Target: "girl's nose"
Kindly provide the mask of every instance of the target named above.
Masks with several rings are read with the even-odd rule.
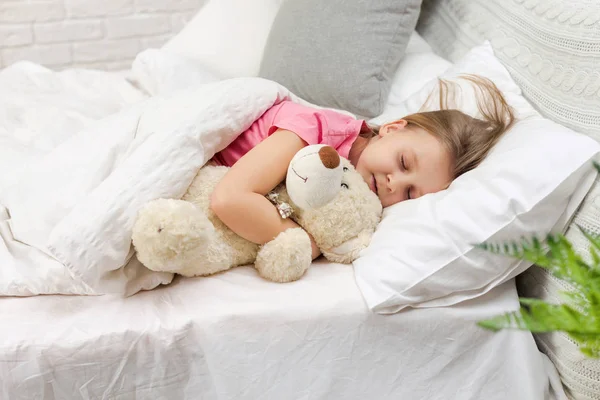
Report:
[[[393,194],[395,191],[394,176],[393,178],[392,174],[388,174],[387,177],[387,186],[389,193]]]
[[[388,192],[391,194],[398,192],[402,193],[409,183],[407,177],[400,174],[387,174],[387,184]]]

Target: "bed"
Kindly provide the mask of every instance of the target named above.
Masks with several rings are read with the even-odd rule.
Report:
[[[555,376],[552,365],[537,349],[531,335],[524,332],[491,333],[476,326],[475,321],[516,307],[515,282],[510,281],[481,298],[454,307],[414,310],[389,316],[374,315],[366,308],[349,267],[319,262],[304,279],[286,286],[274,285],[261,280],[252,268],[242,268],[205,279],[177,279],[171,285],[124,299],[112,296],[93,297],[57,296],[0,299],[3,330],[0,336],[1,397],[8,399],[100,399],[331,399],[335,398],[414,399],[553,399],[548,377]]]
[[[119,295],[72,296],[85,290],[50,257],[12,238],[9,212],[1,207],[0,234],[3,238],[0,259],[17,278],[1,289],[11,296],[0,298],[0,399],[327,399],[565,399],[555,367],[537,347],[531,333],[514,331],[490,332],[477,326],[476,321],[518,308],[515,280],[510,279],[480,297],[449,306],[409,309],[389,315],[374,314],[366,305],[351,267],[317,260],[303,279],[283,286],[261,280],[252,268],[244,267],[206,278],[182,279],[163,276],[148,287],[147,277],[139,277],[136,290],[156,288],[127,297]],[[179,64],[162,68],[166,73],[152,85],[144,80],[144,73],[156,67],[139,58],[133,80],[130,70],[117,74],[94,71],[67,71],[56,73],[26,62],[0,73],[4,92],[21,93],[22,97],[1,100],[2,110],[25,104],[43,112],[24,120],[13,121],[7,111],[4,118],[2,171],[26,169],[27,162],[48,152],[80,128],[132,106],[168,85],[172,90],[188,84],[190,80],[213,81],[210,72],[200,74]],[[415,31],[395,80],[386,113],[429,78],[442,72],[451,64],[447,61],[433,62],[431,48]],[[35,132],[52,125],[52,136],[15,140],[8,135],[17,127]],[[26,277],[43,263],[50,272],[33,283]],[[62,282],[61,295],[43,293],[53,279]],[[3,174],[0,188],[19,179],[16,174]],[[150,57],[156,64],[172,60]]]

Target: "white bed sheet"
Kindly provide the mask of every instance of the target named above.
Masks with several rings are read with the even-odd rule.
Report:
[[[24,298],[0,298],[0,398],[5,399],[189,399],[328,399],[426,399],[531,400],[551,398],[544,356],[538,351],[530,334],[525,332],[504,331],[495,334],[477,327],[475,321],[518,307],[514,282],[510,281],[479,299],[448,308],[411,310],[390,316],[374,315],[367,310],[349,267],[318,262],[301,281],[283,285],[270,283],[259,278],[252,268],[241,268],[208,278],[178,279],[171,285],[125,299],[115,297],[43,296]]]

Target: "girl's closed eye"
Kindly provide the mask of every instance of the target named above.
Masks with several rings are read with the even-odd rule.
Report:
[[[406,164],[404,155],[401,155],[401,167],[403,171],[404,169],[404,171],[408,170],[407,164]]]

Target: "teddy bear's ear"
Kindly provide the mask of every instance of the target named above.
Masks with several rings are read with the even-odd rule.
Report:
[[[347,264],[351,263],[358,258],[361,251],[369,245],[373,232],[372,230],[362,230],[357,236],[350,239],[335,247],[328,249],[321,249],[323,254],[329,261]]]

